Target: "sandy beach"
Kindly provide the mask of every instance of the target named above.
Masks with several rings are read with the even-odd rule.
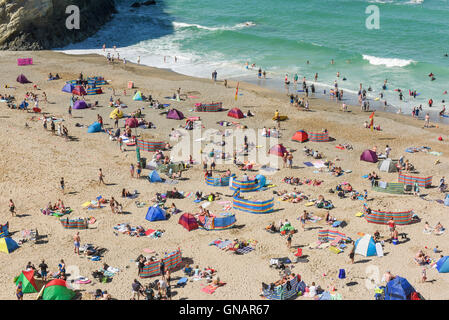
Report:
[[[309,98],[311,112],[299,111],[292,106],[286,94],[240,82],[238,99],[235,100],[236,83],[230,80],[226,89],[222,82],[185,76],[166,70],[128,63],[108,64],[104,57],[93,55],[74,56],[48,51],[35,52],[0,52],[0,94],[14,95],[17,105],[37,84],[42,113],[63,119],[71,138],[67,140],[43,128],[40,114],[7,108],[6,103],[0,102],[0,147],[3,151],[0,160],[0,224],[9,223],[13,239],[19,239],[23,230],[36,228],[43,237],[39,244],[27,242],[10,254],[1,253],[0,268],[1,299],[15,299],[15,285],[13,281],[30,261],[37,267],[44,258],[51,273],[56,271],[60,260],[79,269],[79,274],[94,281],[80,286],[81,299],[92,299],[91,292],[99,288],[107,291],[116,299],[130,299],[133,279],[139,279],[135,260],[139,254],[150,256],[144,249],[151,249],[160,255],[181,248],[182,256],[193,266],[212,267],[226,284],[210,295],[202,291],[205,280],[189,281],[184,288],[172,288],[173,299],[261,299],[261,284],[279,280],[279,271],[270,267],[270,259],[284,257],[295,258],[294,253],[301,247],[309,262],[293,264],[292,272],[299,274],[307,285],[314,282],[324,290],[334,287],[343,299],[374,299],[374,290],[371,279],[381,285],[382,275],[387,271],[407,279],[425,299],[449,299],[449,284],[447,275],[432,268],[427,269],[428,282],[420,283],[422,267],[413,262],[415,254],[421,249],[437,262],[441,255],[449,255],[448,235],[423,234],[424,222],[449,226],[448,207],[435,201],[446,197],[436,187],[441,177],[449,178],[449,126],[443,124],[423,129],[424,121],[401,115],[376,111],[374,123],[381,126],[382,131],[372,131],[362,126],[372,112],[361,112],[359,106],[348,106],[348,112],[342,112],[339,103]],[[183,112],[186,117],[200,116],[205,129],[224,130],[217,122],[222,120],[237,121],[251,129],[276,126],[272,118],[276,109],[289,119],[281,123],[281,143],[293,152],[293,169],[282,168],[266,178],[276,187],[244,195],[253,199],[275,199],[275,212],[263,215],[231,210],[237,216],[236,228],[220,231],[195,230],[188,233],[177,221],[183,212],[198,213],[198,205],[192,198],[167,200],[167,206],[174,202],[181,212],[164,221],[150,222],[144,219],[155,192],[164,192],[174,187],[183,192],[220,192],[222,199],[211,203],[207,209],[216,214],[224,211],[220,201],[232,201],[232,191],[227,187],[210,187],[205,184],[202,164],[195,165],[183,173],[183,179],[175,185],[150,183],[147,178],[149,169],[143,170],[141,179],[130,178],[130,163],[136,164],[135,147],[127,147],[125,152],[104,133],[87,134],[87,127],[101,115],[106,128],[112,128],[115,122],[108,117],[112,110],[108,105],[113,89],[126,108],[122,110],[128,115],[141,107],[145,119],[154,123],[157,129],[138,129],[140,139],[175,143],[168,138],[172,128],[177,128],[186,122],[168,119],[157,110],[148,107],[148,102],[133,101],[134,90],[138,90]],[[281,201],[272,191],[292,191],[294,187],[281,181],[285,176],[324,180],[319,186],[303,185],[295,187],[314,199],[323,196],[334,204],[331,215],[346,223],[345,227],[335,229],[356,240],[359,232],[372,234],[378,229],[385,240],[389,237],[388,226],[372,224],[355,214],[362,211],[364,201],[341,198],[328,192],[342,182],[348,182],[358,191],[368,190],[369,207],[377,210],[402,211],[413,210],[422,222],[398,227],[400,233],[406,233],[409,239],[397,245],[384,242],[384,257],[364,257],[357,254],[353,265],[349,263],[349,245],[343,253],[335,254],[328,249],[310,249],[309,244],[317,242],[319,229],[328,227],[323,220],[314,223],[308,222],[304,231],[298,219],[305,209],[324,219],[327,210],[304,206],[307,201],[296,203]],[[421,188],[421,198],[412,194],[394,195],[371,190],[371,181],[361,177],[375,170],[385,182],[398,182],[398,173],[379,172],[376,164],[360,161],[360,153],[375,146],[383,153],[386,145],[390,145],[392,160],[403,156],[413,164],[422,177],[433,176],[432,188]],[[64,229],[57,217],[43,215],[40,210],[50,201],[54,204],[59,199],[74,210],[69,217],[95,217],[96,221],[86,230],[80,230],[81,244],[89,243],[108,249],[99,262],[73,253],[73,237],[77,231]],[[68,113],[71,95],[61,91],[66,81],[76,79],[81,71],[86,76],[103,76],[110,84],[102,86],[103,94],[84,97],[89,104],[98,101],[98,107],[72,111],[72,118]],[[320,152],[348,172],[339,177],[305,166],[303,162],[312,161],[302,150],[304,145]],[[245,255],[236,255],[208,244],[218,238],[258,241],[255,250]],[[193,112],[194,103],[208,103],[214,101],[222,102],[225,109],[239,108],[245,113],[250,109],[256,116],[237,120],[227,117],[226,112]],[[166,230],[159,239],[114,234],[113,226],[126,222],[133,226]],[[299,231],[293,235],[291,250],[286,247],[286,237],[265,232],[268,223],[286,219]],[[107,199],[114,197],[123,205],[124,214],[112,214],[108,203],[103,209],[86,210],[81,205],[101,195]],[[318,132],[327,128],[332,141],[299,143],[290,140],[296,131]],[[104,262],[120,270],[110,283],[100,283],[92,277],[92,272],[102,267]],[[443,155],[437,156],[423,152],[407,153],[405,148],[427,146]],[[123,199],[120,194],[123,188],[140,191],[137,199]],[[180,87],[182,94],[198,97],[179,101],[167,100]],[[222,171],[229,169],[239,177],[243,174],[236,166],[217,164],[217,170]],[[17,66],[17,57],[30,57],[35,62],[30,66]],[[15,81],[19,74],[23,74],[33,83],[22,85]],[[15,202],[17,216],[12,217],[8,209],[9,198]],[[98,168],[103,168],[106,185],[98,185]],[[49,72],[61,75],[61,80],[47,81]],[[351,144],[352,150],[336,149],[337,144]],[[338,279],[338,269],[346,269],[346,279]],[[172,279],[183,277],[183,270],[172,272]],[[62,176],[65,181],[65,195],[61,191],[59,183]],[[136,208],[135,200],[147,203],[143,208]],[[150,159],[153,154],[141,150],[141,156]],[[156,277],[139,280],[143,285],[153,281]],[[24,299],[35,299],[38,294],[26,294]],[[126,89],[129,81],[134,81],[135,89]],[[42,101],[42,92],[47,94],[48,104]],[[441,253],[432,251],[437,245]],[[253,177],[257,171],[247,173]]]

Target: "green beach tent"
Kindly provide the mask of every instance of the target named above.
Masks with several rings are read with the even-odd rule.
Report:
[[[51,281],[46,285],[42,295],[42,299],[45,300],[70,300],[74,297],[75,293],[74,291],[68,288],[65,280],[57,279]]]
[[[138,92],[134,95],[133,100],[136,101],[142,101],[143,99],[142,100],[142,95],[140,91],[136,91]]]
[[[29,270],[31,271],[23,271],[17,279],[16,282],[16,286],[20,282],[22,282],[22,291],[24,294],[27,293],[36,293],[37,291],[37,286],[35,282],[34,275],[34,270]]]

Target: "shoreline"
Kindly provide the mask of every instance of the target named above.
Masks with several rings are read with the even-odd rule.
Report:
[[[130,299],[130,286],[137,273],[135,258],[150,249],[160,254],[181,248],[183,257],[193,266],[215,268],[226,285],[217,289],[213,295],[200,291],[206,281],[189,281],[184,288],[176,288],[174,299],[243,299],[260,300],[261,282],[270,283],[279,279],[278,270],[269,267],[270,259],[284,256],[293,259],[297,247],[302,247],[309,262],[295,264],[292,270],[300,275],[309,286],[314,281],[325,290],[333,285],[344,299],[373,299],[373,289],[364,286],[368,266],[377,267],[380,276],[387,270],[407,278],[426,299],[447,299],[449,288],[445,275],[429,269],[429,279],[436,279],[432,285],[416,281],[422,269],[413,262],[413,255],[422,248],[435,260],[440,256],[431,250],[437,245],[446,256],[449,252],[448,233],[438,236],[422,234],[423,223],[428,220],[432,226],[440,220],[445,227],[449,224],[446,207],[434,201],[443,197],[437,188],[424,189],[422,198],[410,194],[396,195],[370,190],[370,181],[361,176],[377,170],[377,164],[360,161],[360,153],[377,145],[382,152],[386,144],[391,146],[393,160],[405,155],[417,168],[420,176],[433,176],[433,186],[449,171],[449,154],[447,150],[449,127],[443,124],[436,128],[423,129],[421,121],[395,114],[376,112],[375,123],[381,125],[383,131],[373,131],[362,127],[371,112],[361,112],[359,107],[349,107],[350,112],[341,112],[336,104],[317,98],[310,99],[311,112],[298,111],[291,106],[286,94],[240,81],[238,101],[234,100],[236,81],[227,81],[231,88],[226,89],[221,82],[187,76],[168,70],[130,63],[109,65],[103,56],[95,54],[77,56],[51,51],[30,52],[0,52],[0,66],[4,72],[0,77],[0,94],[14,94],[18,104],[36,83],[38,95],[47,92],[48,104],[40,100],[41,111],[62,119],[74,140],[65,140],[42,128],[41,115],[8,109],[5,103],[0,103],[1,123],[0,146],[8,156],[0,158],[0,202],[4,203],[0,223],[9,222],[13,238],[20,237],[21,231],[37,228],[47,241],[39,244],[26,243],[0,261],[0,283],[4,288],[0,294],[0,299],[14,299],[15,287],[11,279],[18,275],[29,260],[37,266],[43,258],[53,272],[62,258],[68,266],[78,266],[80,275],[88,277],[105,263],[121,270],[110,283],[100,283],[93,279],[93,285],[81,285],[83,299],[89,299],[89,292],[97,288],[108,291],[114,299]],[[275,187],[244,195],[260,201],[275,197],[275,212],[268,214],[252,214],[235,210],[238,228],[219,231],[196,230],[189,232],[178,225],[179,213],[167,220],[148,222],[145,217],[155,193],[170,190],[175,186],[169,184],[153,184],[148,181],[149,168],[143,170],[141,179],[130,178],[129,165],[136,162],[135,148],[126,146],[125,152],[104,133],[87,133],[87,126],[97,120],[97,114],[103,116],[105,128],[113,128],[114,121],[108,117],[113,109],[108,106],[113,87],[116,91],[116,98],[128,106],[122,110],[127,114],[141,108],[145,119],[153,122],[158,129],[139,129],[140,138],[167,142],[172,128],[182,127],[186,122],[168,119],[158,110],[149,108],[147,103],[133,100],[133,91],[138,90],[183,112],[185,117],[200,116],[204,129],[224,130],[216,123],[222,120],[230,121],[225,112],[193,112],[192,107],[198,102],[221,101],[227,110],[237,106],[245,113],[250,109],[256,116],[237,120],[250,129],[276,126],[272,118],[276,109],[290,118],[281,124],[281,143],[291,149],[294,157],[293,168],[283,168],[268,177]],[[397,245],[385,242],[385,257],[356,257],[356,264],[348,263],[348,250],[341,254],[308,247],[317,241],[318,229],[330,228],[324,221],[308,222],[304,231],[297,219],[304,209],[323,219],[327,210],[281,200],[273,195],[274,190],[292,192],[293,186],[283,182],[284,177],[322,180],[319,186],[304,184],[297,188],[311,199],[323,196],[334,204],[331,215],[347,223],[340,231],[356,240],[360,232],[372,234],[377,230],[388,238],[388,227],[372,224],[354,215],[362,209],[363,202],[340,197],[327,191],[344,182],[350,182],[357,191],[369,190],[370,208],[399,212],[412,209],[423,222],[400,227],[400,232],[408,233],[410,240]],[[68,217],[95,217],[97,222],[80,233],[82,245],[88,243],[108,249],[100,261],[95,262],[73,254],[73,236],[77,231],[63,229],[58,218],[43,215],[39,209],[59,199],[74,210]],[[99,102],[98,107],[73,111],[72,118],[67,112],[71,95],[61,91],[66,81],[76,79],[80,71],[86,76],[103,76],[112,83],[102,86],[104,94],[84,97],[88,103]],[[193,194],[197,191],[221,193],[222,200],[211,202],[208,208],[216,214],[226,211],[220,201],[231,200],[229,187],[207,187],[201,165],[195,165],[184,173],[176,185],[177,190]],[[300,150],[305,146],[317,150],[349,172],[339,177],[307,167],[303,163],[312,160]],[[207,244],[219,238],[257,241],[256,249],[248,254],[238,256]],[[298,231],[292,241],[294,248],[287,249],[285,237],[265,232],[266,225],[287,218]],[[133,237],[123,234],[115,235],[113,227],[121,223],[164,231],[161,238]],[[100,196],[109,199],[113,195],[123,206],[124,214],[112,214],[108,204],[104,209],[86,210],[81,205]],[[313,132],[327,128],[333,141],[299,143],[290,140],[298,129]],[[168,199],[167,207],[173,202],[184,213],[198,213],[198,204],[188,199]],[[404,153],[407,147],[424,145],[444,154],[437,156],[422,153]],[[134,200],[119,197],[123,188],[139,192],[138,200],[147,204],[139,209]],[[177,102],[163,98],[173,94],[180,87],[182,93],[198,97]],[[17,55],[32,57],[35,65],[23,67],[16,66]],[[229,169],[238,175],[243,175],[236,167],[218,163],[216,176]],[[397,173],[380,172],[382,181],[397,182]],[[6,205],[10,198],[14,200],[19,216],[12,217]],[[16,78],[22,72],[33,84],[19,85]],[[98,184],[98,168],[103,168],[107,185]],[[48,72],[59,73],[61,80],[47,81]],[[336,144],[350,143],[354,150],[339,150]],[[347,277],[344,281],[337,278],[339,268],[345,268]],[[63,176],[67,192],[62,194],[58,184]],[[127,89],[128,81],[134,81],[136,89]],[[257,136],[257,143],[263,144],[267,139]],[[174,277],[183,276],[183,270],[172,273]],[[138,279],[145,284],[157,278]],[[24,299],[33,299],[38,294],[28,294]],[[145,152],[142,157],[151,158],[152,153]],[[441,142],[436,139],[440,134],[445,139]],[[6,83],[16,89],[3,88]],[[345,281],[357,283],[349,287]],[[118,125],[123,128],[123,119]]]
[[[221,83],[226,78],[228,81],[239,82],[255,85],[261,88],[271,90],[280,93],[286,93],[287,89],[283,83],[281,77],[277,78],[258,79],[256,70],[252,68],[248,69],[255,74],[252,77],[248,75],[243,75],[227,77],[219,80]],[[308,86],[313,83],[315,85],[316,91],[313,96],[309,95],[309,98],[316,98],[322,100],[340,107],[342,103],[346,103],[348,107],[359,108],[357,95],[355,91],[343,88],[344,92],[344,98],[339,101],[334,101],[329,98],[329,89],[333,89],[332,85],[311,81],[309,79]],[[413,118],[411,116],[411,110],[402,110],[402,113],[396,113],[400,108],[389,103],[386,109],[383,106],[384,99],[376,101],[371,93],[367,91],[367,100],[370,104],[370,112],[374,111]],[[433,123],[449,125],[449,118],[439,116],[440,110],[430,109],[425,107],[417,120],[424,120],[424,115],[428,112]],[[172,66],[165,68],[157,67],[149,65],[141,64],[139,65],[162,70],[166,70],[176,74],[191,77],[197,79],[201,79],[210,80],[206,77],[194,76],[175,71]],[[302,77],[298,74],[299,78],[298,83],[295,87],[292,82],[288,88],[288,92],[303,97],[305,93],[295,92],[301,85],[299,81]],[[69,55],[81,56],[86,55],[86,53],[69,53],[76,50],[58,50],[53,51],[63,53]],[[87,56],[91,54],[106,58],[106,56],[100,53],[87,53]],[[136,62],[132,62],[127,59],[127,64],[131,64],[139,66]],[[107,52],[113,48],[106,48]],[[326,94],[322,93],[325,89]]]

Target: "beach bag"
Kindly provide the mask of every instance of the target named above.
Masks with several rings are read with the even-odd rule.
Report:
[[[339,279],[344,279],[346,278],[345,269],[340,269],[339,272],[339,276],[338,274]]]

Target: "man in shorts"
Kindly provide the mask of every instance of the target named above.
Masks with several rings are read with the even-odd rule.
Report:
[[[99,179],[99,184],[103,183],[104,184],[105,184],[104,180],[104,176],[101,168],[100,167],[98,175]]]
[[[138,301],[141,293],[142,286],[138,280],[136,279],[134,279],[134,282],[132,284],[132,296],[131,300],[136,300],[136,296]]]
[[[15,214],[15,205],[13,201],[12,200],[11,198],[9,201],[9,210],[11,213],[13,217]]]
[[[79,256],[80,240],[79,232],[78,231],[74,237],[74,253],[78,254]]]
[[[39,267],[41,271],[41,273],[40,271],[42,279],[45,283],[47,281],[47,277],[48,271],[47,273],[48,266],[43,259],[41,263],[39,266]]]
[[[60,184],[61,189],[64,195],[64,191],[65,185],[64,179],[65,178],[61,177]]]

